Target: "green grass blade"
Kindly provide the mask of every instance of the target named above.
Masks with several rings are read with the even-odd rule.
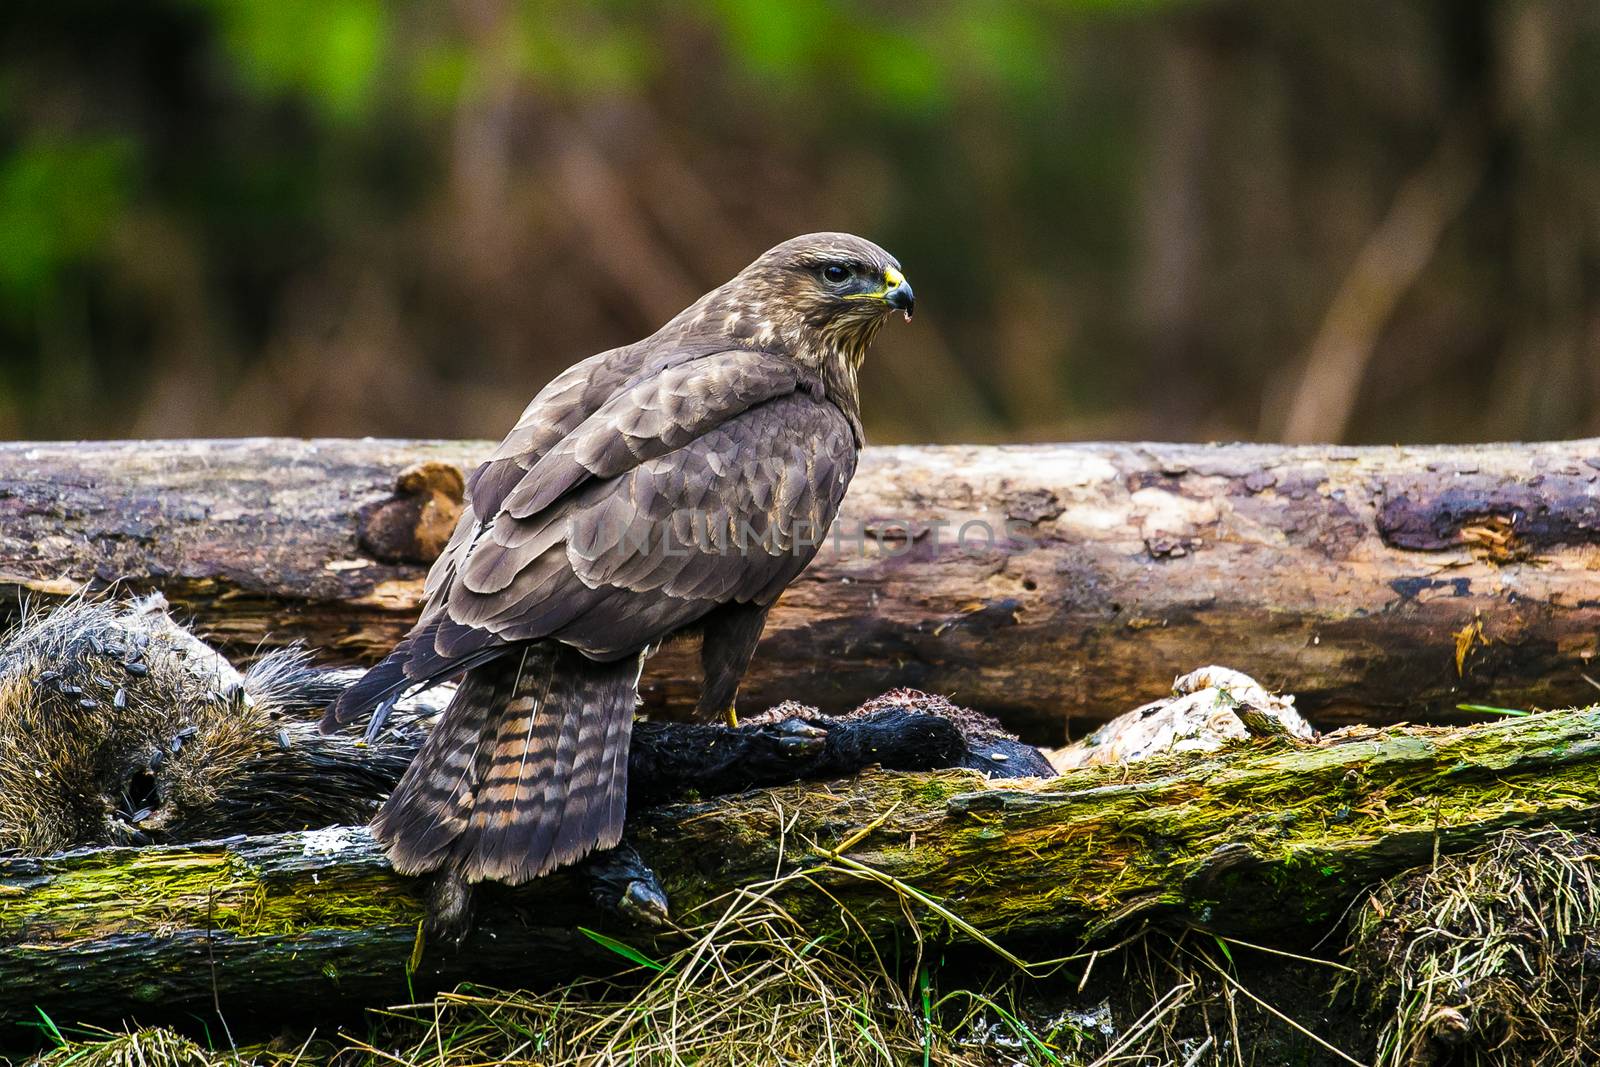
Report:
[[[1486,705],[1462,703],[1456,705],[1457,709],[1469,712],[1500,715],[1514,717],[1524,717],[1534,714],[1528,709],[1515,709]]]
[[[50,1036],[58,1048],[65,1047],[68,1043],[49,1015],[41,1008],[36,1005],[35,1010],[42,1022],[33,1025]]]
[[[654,971],[661,972],[667,969],[665,965],[644,955],[629,945],[594,930],[579,926],[578,931],[597,944],[638,965]]]

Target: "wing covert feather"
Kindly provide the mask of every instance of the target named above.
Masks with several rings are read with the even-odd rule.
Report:
[[[614,477],[641,463],[670,453],[757,404],[795,391],[799,383],[800,367],[791,360],[756,352],[736,350],[672,365],[617,392],[538,460],[503,501],[502,513],[520,521],[535,516],[586,479]]]
[[[731,602],[771,603],[814,555],[832,521],[856,463],[856,445],[849,422],[837,408],[805,391],[755,404],[678,447],[606,478],[591,477],[552,507],[522,522],[499,515],[492,530],[468,546],[446,596],[451,619],[490,631],[501,642],[553,637],[596,656],[629,653],[693,622],[718,605]]]

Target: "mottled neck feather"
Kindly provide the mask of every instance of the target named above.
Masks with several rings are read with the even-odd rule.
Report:
[[[850,424],[858,447],[865,445],[864,430],[860,415],[860,402],[857,376],[861,360],[859,355],[853,359],[837,358],[828,360],[822,366],[822,375],[827,396],[845,415]]]
[[[844,412],[851,424],[858,445],[864,445],[864,433],[860,416],[859,371],[868,349],[886,318],[880,316],[861,322],[841,323],[836,330],[819,331],[820,344],[813,364],[820,371],[828,397]]]
[[[697,336],[725,343],[731,348],[744,348],[788,356],[818,372],[829,399],[846,415],[860,444],[863,438],[860,416],[858,373],[870,345],[887,317],[883,315],[854,315],[821,322],[808,321],[807,310],[759,288],[754,294],[737,279],[707,294],[665,326],[660,334],[674,333],[683,338]]]

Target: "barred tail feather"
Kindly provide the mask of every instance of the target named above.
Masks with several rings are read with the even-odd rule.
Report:
[[[418,627],[404,637],[384,660],[370,669],[359,679],[342,693],[326,711],[321,724],[322,732],[329,733],[371,712],[377,707],[390,705],[407,689],[418,685],[408,669],[419,648],[432,644],[437,626],[429,625]]]
[[[442,867],[470,819],[476,786],[486,762],[481,754],[493,713],[506,696],[498,672],[492,667],[470,671],[463,679],[437,725],[371,824],[374,835],[387,846],[394,868],[405,874],[416,874]]]
[[[469,672],[440,723],[372,824],[374,833],[386,845],[395,868],[410,875],[451,865],[469,881],[491,879],[517,884],[619,841],[625,812],[628,749],[641,659],[633,656],[616,663],[598,663],[554,644],[524,646]]]
[[[370,713],[367,735],[369,741],[379,732],[394,704],[408,692],[422,689],[457,674],[488,663],[506,654],[506,648],[496,643],[483,642],[463,649],[463,654],[453,658],[440,655],[435,646],[441,627],[436,621],[419,625],[397,644],[389,655],[341,693],[325,713],[319,729],[324,733],[330,733]]]

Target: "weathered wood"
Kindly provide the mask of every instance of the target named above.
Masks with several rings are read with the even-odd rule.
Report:
[[[1144,445],[1138,444],[868,449],[832,541],[776,608],[742,696],[747,709],[797,695],[837,712],[895,685],[947,693],[1045,744],[1059,740],[1070,720],[1099,721],[1157,695],[1178,672],[1219,657],[1270,686],[1298,693],[1301,708],[1322,724],[1441,716],[1463,700],[1514,706],[1565,706],[1593,696],[1582,675],[1600,649],[1600,440],[1548,444],[1419,448]],[[415,617],[424,568],[459,493],[459,473],[488,451],[485,443],[242,440],[0,446],[0,585],[17,595],[61,595],[123,579],[132,589],[159,588],[212,635],[243,649],[295,638],[354,662],[384,651]],[[646,698],[653,707],[691,707],[699,683],[690,650],[667,649],[646,671]]]
[[[784,872],[807,871],[776,890],[775,897],[819,935],[889,937],[912,916],[936,937],[966,937],[926,905],[906,901],[894,882],[930,895],[985,934],[1038,946],[1031,938],[1080,934],[1133,918],[1162,916],[1244,936],[1293,940],[1321,935],[1364,886],[1436,855],[1475,846],[1508,827],[1592,827],[1600,813],[1600,707],[1471,727],[1369,731],[1318,745],[1258,740],[1213,755],[1075,770],[1059,778],[989,783],[973,772],[867,773],[833,786],[803,784],[645,811],[630,823],[630,837],[659,876],[680,921],[720,909],[715,897]],[[518,890],[485,894],[476,931],[460,953],[426,952],[408,990],[407,969],[424,909],[421,884],[392,874],[361,829],[332,829],[178,847],[120,848],[0,862],[0,987],[8,1010],[69,1002],[77,1014],[173,1011],[216,999],[230,1016],[288,1001],[328,1012],[341,1000],[381,1004],[464,977],[505,986],[618,963],[574,930],[598,921],[579,876],[567,870]],[[640,930],[610,929],[648,952],[662,949]]]
[[[796,708],[793,716],[780,712],[746,720],[740,727],[645,720],[634,724],[628,762],[628,802],[630,811],[690,798],[701,799],[765,787],[848,776],[875,765],[893,770],[971,769],[995,778],[1055,775],[1050,762],[1037,750],[996,731],[994,723],[921,694],[890,694],[845,717],[823,717]],[[370,820],[424,742],[434,714],[445,705],[454,687],[441,686],[404,703],[390,716],[387,727],[369,743],[359,727],[324,736],[315,721],[288,721],[277,732],[277,739],[220,781],[196,810],[178,810],[168,815],[159,840],[166,843],[245,833],[255,834]]]

